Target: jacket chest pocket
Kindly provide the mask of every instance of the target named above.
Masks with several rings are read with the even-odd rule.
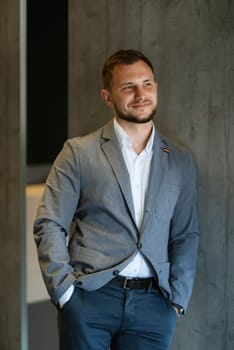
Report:
[[[155,210],[156,218],[163,221],[170,221],[173,216],[174,211],[179,195],[179,186],[170,184],[164,184],[160,189],[157,196],[156,201],[156,208]]]

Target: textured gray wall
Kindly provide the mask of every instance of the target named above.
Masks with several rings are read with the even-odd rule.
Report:
[[[178,142],[187,146],[193,154],[198,167],[198,185],[201,238],[197,278],[193,295],[188,312],[178,323],[177,329],[172,350],[232,350],[234,346],[234,253],[234,158],[233,153],[234,143],[234,3],[230,0],[101,0],[70,0],[70,7],[69,130],[70,136],[82,135],[99,127],[109,119],[110,115],[104,107],[99,96],[101,85],[100,73],[102,65],[107,56],[119,48],[134,48],[142,50],[154,63],[159,83],[159,108],[157,116],[158,128]]]
[[[19,1],[15,0],[1,0],[0,3],[0,226],[1,230],[0,235],[0,244],[1,248],[0,259],[0,350],[13,350],[26,349],[26,305],[24,295],[25,285],[23,280],[24,274],[22,261],[24,260],[22,248],[23,244],[22,240],[24,223],[24,189],[22,163],[25,157],[21,152],[24,141],[25,130],[21,130],[23,118],[23,96],[25,96],[23,86],[26,79],[20,80],[20,73],[21,69],[20,56],[23,58],[20,53],[20,14],[24,0]]]

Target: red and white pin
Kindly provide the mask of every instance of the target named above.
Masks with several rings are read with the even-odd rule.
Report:
[[[170,152],[169,148],[165,147],[162,148],[162,149],[164,152],[169,154]]]

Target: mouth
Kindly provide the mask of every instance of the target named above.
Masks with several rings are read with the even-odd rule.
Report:
[[[135,109],[143,109],[148,107],[152,105],[152,103],[148,101],[144,102],[138,103],[135,103],[130,106]]]

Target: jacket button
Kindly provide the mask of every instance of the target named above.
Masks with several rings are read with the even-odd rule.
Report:
[[[142,243],[140,242],[138,242],[137,246],[140,250],[142,247]]]
[[[82,284],[82,281],[78,281],[77,284],[79,286],[83,285]]]
[[[119,274],[119,270],[114,270],[113,272],[113,276],[114,274],[115,276]]]

